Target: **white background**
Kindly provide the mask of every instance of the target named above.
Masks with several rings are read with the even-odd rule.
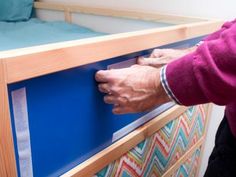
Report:
[[[219,18],[226,19],[230,19],[235,18],[236,14],[236,0],[51,0],[49,1],[61,2],[65,2],[70,3],[70,2],[83,4],[86,5],[109,7],[120,9],[130,9],[150,11],[155,11],[167,13],[183,15],[187,15],[201,17]]]

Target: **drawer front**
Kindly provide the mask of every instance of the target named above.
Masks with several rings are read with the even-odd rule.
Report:
[[[202,137],[206,120],[206,115],[205,111],[204,106],[196,106],[190,108],[184,113],[175,119],[171,121],[158,131],[149,138],[145,140],[139,144],[134,148],[128,152],[119,159],[109,165],[102,170],[96,175],[97,177],[124,176],[130,176],[147,177],[152,176],[156,177],[162,175],[172,166]]]
[[[201,148],[198,149],[193,153],[191,157],[186,160],[179,168],[177,171],[175,171],[173,175],[170,176],[173,177],[197,177],[197,173],[199,169],[200,161]]]
[[[118,67],[128,64],[123,62],[137,57],[150,54],[151,49],[127,55],[105,60],[100,62],[90,64],[63,71],[58,72],[8,85],[9,98],[13,131],[18,172],[18,176],[27,171],[36,177],[47,176],[57,176],[65,173],[83,162],[112,144],[119,139],[151,119],[158,115],[164,110],[169,108],[169,106],[159,109],[159,107],[151,113],[146,113],[119,115],[112,114],[112,106],[104,103],[103,98],[104,95],[98,91],[97,84],[94,78],[96,71],[101,70],[118,63]],[[164,47],[182,47],[190,46],[198,42],[202,38],[197,38],[172,44]],[[40,61],[40,58],[35,59]]]

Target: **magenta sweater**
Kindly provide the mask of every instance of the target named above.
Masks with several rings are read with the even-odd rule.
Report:
[[[225,113],[229,123],[232,133],[236,138],[236,20],[225,23],[221,29],[205,38],[203,43],[198,47],[196,51],[172,62],[162,69],[162,75],[166,83],[164,83],[165,89],[168,93],[176,102],[187,106],[211,102],[221,105],[226,105],[226,109]]]

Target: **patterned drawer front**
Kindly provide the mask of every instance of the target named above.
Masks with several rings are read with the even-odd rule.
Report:
[[[171,121],[164,127],[158,131],[153,135],[139,144],[124,155],[119,159],[110,164],[102,170],[95,176],[99,177],[106,177],[110,176],[123,177],[129,176],[136,177],[159,177],[165,172],[191,147],[202,137],[204,129],[205,121],[205,114],[203,105],[190,108],[184,113],[175,119]]]
[[[199,149],[201,148],[197,149],[194,153],[187,161],[183,163],[177,171],[172,175],[170,176],[173,177],[196,177],[199,166],[200,155],[201,149]]]

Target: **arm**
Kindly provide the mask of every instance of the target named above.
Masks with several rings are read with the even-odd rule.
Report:
[[[222,25],[221,29],[220,29],[217,31],[209,35],[203,39],[203,41],[207,41],[214,40],[220,37],[221,33],[227,29],[229,29],[232,25],[236,23],[236,20],[232,20],[234,21],[226,22]]]
[[[154,67],[158,68],[165,65],[171,61],[172,61],[181,57],[187,54],[196,50],[197,46],[192,46],[194,47],[183,49],[155,49],[152,53],[149,58],[139,57],[137,61],[138,64],[141,65],[145,65]]]
[[[185,55],[196,50],[196,48],[202,44],[206,41],[214,40],[218,39],[223,32],[228,29],[234,24],[236,23],[236,20],[233,21],[224,23],[224,24],[221,29],[211,34],[206,37],[199,43],[197,45],[190,48],[184,49],[155,49],[152,53],[149,58],[139,58],[138,60],[138,64],[143,65],[147,65],[155,67],[159,67],[163,66],[168,63]]]
[[[210,102],[213,102],[217,104],[224,105],[228,104],[234,101],[236,97],[236,22],[231,27],[224,30],[217,39],[213,40],[205,41],[196,51],[185,56],[179,59],[172,62],[162,69],[162,73],[165,77],[163,84],[167,90],[171,91],[172,95],[170,95],[175,101],[185,105],[191,105]]]
[[[100,82],[99,87],[100,91],[106,94],[104,100],[106,103],[114,105],[113,112],[117,114],[146,111],[151,109],[155,106],[170,101],[171,98],[184,105],[192,105],[201,103],[212,102],[225,105],[233,101],[236,97],[236,23],[228,29],[224,30],[218,39],[204,42],[197,50],[179,59],[172,62],[161,69],[161,73],[159,75],[160,69],[148,66],[143,66],[137,65],[130,68],[109,70],[105,71],[98,71],[96,74],[96,80]]]

